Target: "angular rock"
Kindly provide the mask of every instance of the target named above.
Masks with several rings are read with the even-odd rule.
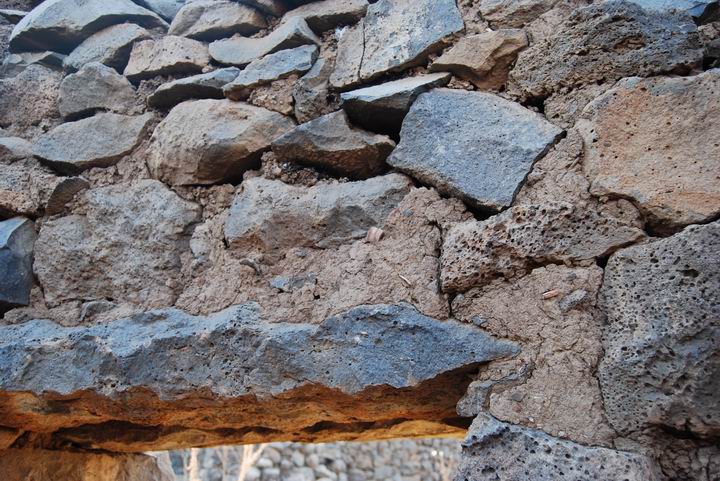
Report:
[[[621,78],[634,75],[646,77],[664,73],[686,73],[699,66],[702,60],[702,52],[696,27],[689,15],[647,11],[637,5],[621,1],[613,1],[576,9],[556,30],[554,35],[534,44],[520,53],[514,69],[510,73],[511,80],[515,82],[522,96],[529,98],[543,98],[564,87],[572,88],[597,82],[612,82]]]
[[[629,78],[621,81],[587,107],[578,126],[585,142],[584,168],[591,182],[590,193],[599,196],[611,196],[631,199],[644,215],[649,224],[658,230],[672,231],[689,224],[706,222],[720,216],[720,162],[720,133],[714,126],[720,122],[720,70],[711,70],[696,76],[680,78],[659,77],[651,79]]]
[[[286,12],[288,6],[284,0],[236,0],[240,3],[253,7],[271,16],[280,17]]]
[[[0,9],[0,17],[11,23],[16,24],[24,18],[29,12],[13,9]]]
[[[315,2],[306,4],[287,12],[285,18],[296,17],[303,18],[311,29],[318,34],[341,26],[356,23],[365,16],[368,5],[368,0],[322,0]]]
[[[199,73],[209,64],[210,60],[207,46],[201,42],[187,38],[167,35],[158,40],[146,40],[134,43],[129,61],[124,71],[124,75],[132,82],[137,82],[141,80],[161,75],[195,73]]]
[[[442,266],[441,278],[443,290],[447,292],[461,292],[475,286],[482,286],[499,277],[509,278],[525,272],[533,265],[551,262],[560,263],[586,260],[606,256],[619,248],[644,239],[645,235],[641,229],[624,224],[612,217],[565,202],[517,206],[484,221],[463,223],[453,227],[446,234],[441,262]]]
[[[177,294],[181,265],[180,256],[187,247],[190,227],[200,219],[200,207],[182,199],[160,182],[147,179],[128,184],[120,184],[88,190],[83,195],[85,215],[72,215],[48,220],[42,225],[36,245],[34,271],[44,291],[45,301],[50,305],[73,299],[91,300],[108,299],[151,307],[172,305]]]
[[[329,82],[334,90],[342,90],[360,84],[359,74],[360,66],[364,52],[364,25],[365,21],[363,17],[357,24],[341,30],[337,33],[337,51],[333,70],[329,78]]]
[[[64,60],[64,65],[66,69],[73,71],[79,70],[84,65],[91,62],[99,62],[113,68],[122,74],[127,65],[134,42],[150,39],[151,35],[146,29],[134,24],[126,23],[108,27],[92,35],[75,48]]]
[[[154,13],[137,5],[130,0],[47,0],[34,9],[15,26],[10,38],[10,47],[13,51],[36,50],[51,50],[63,53],[68,53],[93,34],[111,25],[124,22],[131,22],[149,28],[167,28],[167,23]]]
[[[27,140],[17,137],[0,137],[0,162],[10,162],[32,156],[32,145]]]
[[[388,137],[371,133],[354,128],[349,122],[345,112],[339,111],[334,113],[328,114],[301,125],[272,142],[272,149],[279,161],[292,161],[329,171],[335,175],[358,179],[370,177],[377,175],[387,168],[385,160],[395,147],[395,143]]]
[[[702,19],[705,15],[710,13],[713,8],[717,8],[718,4],[717,0],[627,0],[642,7],[647,10],[660,11],[660,12],[669,11],[673,12],[678,11],[686,12],[694,18]]]
[[[519,51],[528,45],[527,36],[523,30],[515,29],[492,31],[464,37],[431,64],[430,71],[450,71],[461,77],[470,81],[477,87],[481,89],[500,89],[506,82],[509,71]]]
[[[326,185],[322,184],[307,188],[291,186],[279,181],[257,178],[247,179],[234,199],[224,226],[224,236],[230,247],[243,252],[260,251],[269,253],[291,247],[308,247],[327,248],[337,246],[352,240],[364,238],[369,228],[381,226],[389,213],[409,191],[412,185],[410,179],[400,174],[391,174],[362,181]]]
[[[511,204],[515,194],[536,160],[543,155],[561,133],[560,129],[544,120],[541,116],[519,105],[492,94],[445,89],[437,89],[418,97],[403,122],[400,142],[387,161],[392,166],[430,185],[447,194],[459,197],[476,207],[493,211],[501,210]]]
[[[605,353],[599,372],[608,419],[619,434],[630,435],[654,427],[701,437],[716,438],[720,432],[720,401],[717,395],[720,385],[720,309],[717,296],[720,289],[720,221],[708,225],[687,227],[684,231],[669,238],[622,250],[611,257],[607,265],[601,295],[601,302],[607,314],[603,345]]]
[[[480,7],[480,11],[482,18],[488,22],[493,29],[510,28],[519,28],[528,24],[539,17],[544,13],[552,9],[561,0],[481,0]]]
[[[363,22],[358,24],[359,34],[349,36],[347,42],[339,41],[336,68],[339,72],[330,79],[333,86],[343,89],[364,81],[369,81],[391,71],[398,71],[422,64],[429,54],[444,47],[448,37],[462,30],[464,26],[460,12],[453,0],[381,0],[369,6]]]
[[[452,419],[454,403],[468,382],[467,374],[482,363],[518,353],[513,343],[496,340],[471,326],[450,320],[441,322],[421,314],[408,304],[361,306],[316,325],[304,323],[266,323],[261,319],[254,304],[245,304],[205,317],[195,317],[173,309],[152,311],[94,327],[65,328],[49,321],[37,320],[0,328],[0,352],[4,361],[0,376],[0,402],[4,424],[30,431],[42,431],[56,441],[70,441],[77,446],[133,452],[196,445],[200,438],[203,445],[257,441],[281,438],[305,441],[354,437],[372,432],[388,435],[406,425],[415,435],[460,432],[444,419]],[[36,409],[53,404],[62,398],[63,410]]]
[[[60,171],[74,173],[94,167],[107,167],[113,165],[130,152],[140,143],[152,118],[151,113],[138,116],[128,116],[111,113],[103,113],[81,120],[62,124],[37,139],[33,146],[33,154]]]
[[[77,118],[101,110],[110,111],[123,114],[133,114],[137,109],[137,103],[134,89],[128,80],[113,69],[97,62],[93,62],[84,65],[79,71],[64,78],[60,86],[59,99],[59,111],[66,118]]]
[[[294,114],[299,123],[304,123],[327,113],[333,112],[339,108],[339,102],[336,96],[329,91],[329,78],[333,70],[334,59],[319,58],[308,72],[294,83],[292,93],[294,101]]]
[[[243,100],[247,98],[253,88],[295,74],[302,74],[311,69],[318,56],[318,48],[314,45],[305,45],[299,47],[283,50],[253,61],[244,68],[234,80],[223,87],[224,95],[233,100]]]
[[[240,71],[237,67],[230,67],[229,68],[219,69],[206,73],[183,78],[162,84],[147,99],[148,105],[159,108],[163,108],[172,107],[186,100],[207,98],[220,99],[224,97],[222,87],[236,78]]]
[[[599,481],[661,481],[664,477],[658,465],[651,458],[638,454],[599,447],[587,446],[551,436],[541,431],[501,422],[488,415],[481,415],[475,419],[462,445],[462,456],[456,479],[471,481],[514,481],[523,479],[542,480],[573,479],[591,479]]]
[[[354,123],[372,131],[392,135],[399,134],[402,122],[414,101],[420,94],[437,87],[445,87],[452,77],[449,73],[434,73],[426,75],[419,75],[347,92],[341,93],[342,106]]]
[[[258,166],[261,154],[269,149],[272,141],[294,127],[294,123],[282,115],[265,109],[227,100],[197,100],[182,103],[173,108],[167,116],[156,128],[152,137],[151,152],[147,162],[153,176],[173,185],[211,184],[224,181],[241,179],[244,171]]]
[[[9,134],[21,135],[25,137],[29,136],[32,128],[49,121],[60,116],[57,106],[59,88],[62,78],[62,73],[41,65],[30,65],[15,77],[0,80],[0,125],[7,129]]]
[[[0,469],[3,473],[3,481],[25,481],[31,479],[61,481],[174,481],[174,475],[162,471],[155,457],[142,454],[123,454],[96,452],[90,451],[86,452],[62,451],[34,449],[11,449],[6,451],[0,451]]]
[[[197,40],[210,41],[230,37],[236,34],[244,36],[249,36],[268,26],[264,16],[254,8],[230,0],[195,0],[184,5],[176,15],[169,29],[169,34],[192,38]]]
[[[265,37],[253,38],[236,37],[228,39],[219,40],[211,43],[209,49],[211,57],[216,61],[222,64],[244,66],[269,54],[282,50],[311,44],[320,45],[321,41],[308,26],[303,19],[295,17],[287,20]]]
[[[0,222],[0,313],[11,307],[29,304],[33,278],[32,270],[33,266],[33,252],[36,235],[33,222],[26,218],[16,217]]]
[[[186,2],[186,0],[132,0],[144,7],[156,13],[168,22],[172,22],[173,19]]]
[[[25,52],[18,54],[10,54],[4,58],[0,67],[0,78],[7,78],[16,76],[29,66],[35,64],[43,65],[59,71],[62,67],[66,56],[55,52],[47,51],[42,52]]]

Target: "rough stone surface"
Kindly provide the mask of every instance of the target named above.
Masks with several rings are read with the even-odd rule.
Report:
[[[16,24],[29,13],[21,10],[2,8],[4,9],[0,9],[0,17],[1,17],[11,23]]]
[[[186,2],[186,0],[132,0],[144,7],[156,13],[170,23],[178,12]]]
[[[334,111],[339,108],[339,100],[336,95],[331,93],[329,87],[329,78],[333,70],[334,63],[334,59],[319,58],[308,72],[294,83],[292,92],[294,103],[294,113],[297,120],[301,123],[307,122],[313,119]]]
[[[66,118],[75,118],[93,113],[98,110],[109,111],[124,114],[138,113],[135,91],[129,81],[119,74],[115,70],[100,63],[93,62],[84,65],[79,71],[64,78],[60,86],[59,97],[59,111]]]
[[[121,158],[130,153],[141,141],[152,118],[151,113],[138,116],[129,116],[111,113],[102,113],[88,118],[63,124],[38,138],[33,145],[32,153],[62,172],[76,172],[94,167],[105,167],[116,164]]]
[[[26,137],[31,137],[39,126],[45,125],[60,117],[57,106],[57,102],[62,75],[56,71],[41,65],[31,65],[16,76],[8,79],[0,79],[0,126],[10,134],[22,135]]]
[[[79,452],[31,449],[13,449],[0,452],[0,469],[3,473],[3,481],[47,480],[68,481],[173,481],[175,477],[160,468],[155,457],[141,454],[120,454],[97,452]]]
[[[602,303],[608,318],[603,345],[605,353],[599,372],[609,420],[618,432],[628,435],[654,426],[704,437],[717,436],[720,432],[720,402],[717,396],[720,378],[720,306],[717,301],[717,294],[720,290],[720,221],[703,226],[692,226],[669,238],[623,250],[610,258],[606,269],[602,292]]]
[[[233,100],[242,100],[248,97],[253,89],[258,86],[296,74],[302,74],[311,69],[318,56],[318,48],[314,45],[305,45],[299,47],[283,50],[253,61],[244,68],[234,80],[223,87],[224,95]]]
[[[270,149],[271,141],[295,127],[293,122],[279,114],[265,109],[227,100],[197,100],[184,102],[173,108],[168,115],[156,128],[153,134],[148,166],[153,176],[172,185],[211,184],[224,181],[241,179],[243,172],[257,166],[262,153]]]
[[[34,243],[36,236],[35,229],[32,221],[21,217],[0,221],[0,312],[12,306],[29,304],[31,287],[33,282],[32,269]]]
[[[401,70],[423,63],[429,54],[445,46],[447,38],[463,29],[462,17],[453,0],[401,0],[397,1],[381,0],[369,6],[363,22],[357,24],[355,35],[346,34],[348,40],[339,44],[336,70],[331,78],[331,82],[335,87],[343,88],[376,78],[388,72]]]
[[[75,214],[50,220],[42,225],[36,244],[34,271],[43,288],[46,301],[51,305],[71,299],[93,300],[112,299],[150,307],[171,305],[177,295],[182,251],[188,248],[190,227],[199,220],[200,210],[198,206],[183,200],[157,180],[142,180],[128,185],[117,185],[87,190],[82,197],[86,206],[84,215]]]
[[[293,247],[313,247],[326,248],[336,246],[354,239],[364,238],[369,228],[381,225],[391,210],[408,192],[411,186],[410,180],[398,173],[357,182],[313,186],[306,190],[290,186],[278,181],[271,181],[259,178],[246,180],[241,191],[234,200],[224,227],[224,233],[229,246],[247,252],[254,250],[271,251]],[[295,225],[303,225],[303,229],[296,229]]]
[[[490,25],[493,29],[508,28],[518,28],[523,27],[553,8],[560,0],[480,0],[480,11],[483,17]]]
[[[209,64],[210,60],[207,46],[199,41],[177,36],[166,36],[158,40],[146,40],[134,43],[129,61],[124,71],[124,75],[131,81],[135,82],[160,75],[187,73],[199,73]]]
[[[699,66],[703,57],[696,26],[688,15],[647,11],[636,5],[621,1],[612,1],[577,9],[557,29],[554,35],[533,45],[519,54],[515,67],[510,74],[511,79],[516,83],[521,95],[528,98],[539,97],[544,98],[562,87],[572,88],[596,82],[611,82],[630,75],[648,76],[665,73],[686,73]]]
[[[444,87],[450,80],[451,75],[447,73],[434,73],[426,75],[421,75],[388,82],[373,86],[342,93],[341,96],[343,108],[353,122],[369,130],[389,134],[398,134],[405,116],[413,103],[420,94],[437,87]]]
[[[230,0],[195,0],[184,5],[175,17],[170,26],[169,34],[192,38],[197,40],[210,41],[232,36],[236,34],[247,36],[251,35],[266,27],[267,24],[262,14],[254,8]]]
[[[163,108],[172,107],[186,100],[207,98],[222,99],[224,96],[222,89],[223,86],[235,79],[240,72],[239,68],[229,67],[202,74],[191,76],[165,83],[156,89],[147,99],[148,105],[155,107]]]
[[[613,217],[564,202],[517,206],[484,221],[473,221],[460,224],[450,229],[445,238],[442,260],[442,286],[445,291],[464,291],[472,287],[486,284],[498,277],[511,278],[519,273],[523,274],[534,264],[553,262],[580,261],[605,256],[620,248],[646,238],[642,230],[625,224]]]
[[[0,137],[0,162],[6,163],[15,161],[32,155],[31,150],[32,147],[30,143],[24,139],[17,137]]]
[[[601,481],[661,481],[663,477],[657,464],[650,458],[632,453],[597,447],[587,446],[550,436],[542,431],[525,428],[501,422],[486,414],[476,418],[463,444],[463,456],[456,478],[471,481],[513,481],[521,479],[553,480],[560,479],[591,479]]]
[[[146,29],[131,23],[125,23],[111,26],[96,33],[89,37],[74,49],[64,60],[64,67],[69,70],[79,70],[84,65],[91,62],[99,62],[113,68],[122,74],[127,65],[134,42],[150,39],[150,34]]]
[[[273,141],[272,149],[279,161],[292,161],[326,170],[336,175],[357,179],[370,177],[379,173],[386,169],[385,160],[396,144],[388,137],[363,131],[355,128],[350,124],[344,111],[340,111],[323,116],[301,125]]]
[[[437,89],[419,97],[412,106],[403,123],[400,143],[388,159],[390,165],[437,188],[442,192],[459,197],[477,207],[492,210],[499,210],[509,206],[534,162],[542,156],[562,131],[546,121],[539,115],[511,102],[489,93]]]
[[[368,5],[368,0],[322,0],[303,5],[290,11],[286,14],[285,18],[296,17],[303,18],[311,29],[318,34],[344,25],[354,24],[365,16]]]
[[[702,18],[708,11],[717,6],[717,0],[628,0],[631,2],[639,5],[647,10],[664,11],[681,11],[686,12],[696,18]]]
[[[528,45],[527,35],[523,30],[515,29],[507,29],[503,30],[492,31],[465,37],[448,50],[431,64],[431,71],[450,71],[461,77],[470,81],[477,87],[484,90],[493,89],[497,90],[505,85],[508,73],[519,51]]]
[[[720,162],[720,132],[712,126],[720,122],[720,70],[716,69],[687,78],[625,79],[591,104],[583,115],[584,120],[577,124],[585,140],[584,168],[591,182],[590,192],[598,196],[613,196],[631,199],[639,208],[650,224],[660,230],[672,230],[689,224],[706,222],[720,216]]]
[[[149,28],[167,28],[167,23],[154,13],[137,5],[130,0],[47,0],[34,9],[15,26],[10,38],[10,47],[13,51],[36,50],[51,50],[63,53],[68,53],[90,36],[98,31],[115,23],[130,22]]]
[[[159,310],[93,327],[66,328],[40,319],[1,328],[0,348],[6,361],[0,374],[0,404],[5,412],[3,424],[51,433],[52,439],[73,441],[76,445],[133,451],[195,444],[193,436],[203,436],[205,446],[218,442],[219,437],[248,442],[283,433],[286,438],[309,440],[365,434],[373,429],[390,432],[404,423],[437,424],[436,429],[452,432],[458,428],[438,422],[451,414],[466,373],[481,363],[517,353],[513,343],[500,341],[456,321],[440,321],[421,315],[408,304],[361,306],[316,325],[300,323],[264,324],[253,304],[237,306],[210,316],[194,317],[177,310]],[[48,390],[65,399],[63,412],[42,412],[17,402],[19,396],[39,406],[54,403]],[[94,398],[103,400],[91,414],[84,407]],[[174,429],[158,427],[170,416],[178,423]],[[111,426],[133,426],[125,435]],[[28,356],[33,359],[34,370],[25,368]],[[120,408],[130,402],[134,410]],[[153,366],[152,359],[163,367]]]
[[[281,25],[266,36],[257,38],[237,37],[215,41],[210,44],[210,54],[215,61],[224,64],[240,66],[244,66],[269,54],[282,50],[313,44],[319,45],[321,42],[302,18],[294,17],[284,21]]]
[[[24,52],[17,54],[10,54],[5,57],[0,66],[0,78],[8,78],[13,77],[24,71],[27,67],[34,64],[43,65],[56,70],[60,70],[66,56],[55,52],[47,51],[42,52]]]
[[[285,13],[288,7],[287,3],[283,0],[237,0],[241,3],[255,8],[271,16],[280,17]]]

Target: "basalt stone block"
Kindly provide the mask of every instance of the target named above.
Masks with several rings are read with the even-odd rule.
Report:
[[[169,22],[171,22],[178,12],[186,2],[186,0],[132,0],[140,5],[156,13]]]
[[[169,35],[157,40],[145,40],[134,44],[129,61],[124,71],[124,75],[132,82],[138,83],[141,79],[146,79],[161,75],[199,73],[209,64],[210,60],[207,45],[201,42],[187,38]]]
[[[25,305],[29,304],[30,292],[33,281],[32,269],[34,244],[36,236],[33,222],[28,219],[20,217],[0,221],[0,311],[15,306]]]
[[[113,69],[100,63],[95,62],[84,65],[77,73],[66,76],[60,85],[59,100],[59,111],[66,118],[76,118],[101,110],[110,111],[123,114],[132,114],[137,108],[135,91],[129,81]]]
[[[562,131],[538,114],[493,94],[445,89],[437,89],[419,96],[404,119],[400,136],[400,142],[387,161],[392,166],[447,194],[459,197],[475,207],[495,211],[508,207],[531,168],[532,164],[548,150]]]
[[[224,96],[222,87],[236,78],[241,70],[235,67],[229,67],[202,74],[187,77],[162,84],[147,99],[148,105],[155,107],[162,108],[172,107],[186,100],[195,99],[222,99]]]
[[[211,41],[239,34],[243,36],[249,36],[268,26],[264,17],[258,10],[236,2],[227,0],[195,0],[184,5],[174,18],[168,33],[172,35],[182,36],[204,41]]]
[[[299,17],[304,19],[312,30],[318,34],[338,27],[344,25],[354,24],[365,16],[368,6],[368,0],[323,0],[306,4],[292,10],[287,13],[285,18],[295,17]]]
[[[150,32],[136,24],[126,23],[111,26],[92,35],[74,49],[64,60],[64,67],[72,71],[79,70],[84,65],[91,62],[99,62],[113,68],[121,74],[127,65],[134,42],[150,39]]]

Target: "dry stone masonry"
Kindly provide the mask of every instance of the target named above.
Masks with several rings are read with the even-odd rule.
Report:
[[[273,442],[369,441],[436,436],[464,439],[454,480],[720,481],[720,4],[715,0],[0,0],[0,480],[174,481],[175,473],[148,451]],[[264,459],[243,481],[417,479],[409,464],[384,471],[323,465],[312,446]]]

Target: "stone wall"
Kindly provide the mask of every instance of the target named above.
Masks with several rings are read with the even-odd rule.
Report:
[[[53,477],[55,452],[70,465],[58,480],[72,479],[85,465],[129,479],[165,479],[171,474],[142,452],[279,442],[380,441],[399,438],[464,438],[456,480],[570,479],[679,481],[720,479],[720,122],[720,4],[715,0],[49,0],[0,2],[0,465],[14,479]],[[26,460],[11,472],[13,458]]]

